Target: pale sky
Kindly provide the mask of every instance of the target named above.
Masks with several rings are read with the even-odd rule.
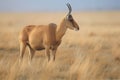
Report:
[[[45,11],[63,11],[67,9],[65,8],[67,8],[65,4],[68,2],[71,4],[72,8],[76,11],[80,11],[95,10],[120,10],[120,0],[0,0],[0,12],[30,12],[28,11],[33,12],[38,11],[36,12]]]

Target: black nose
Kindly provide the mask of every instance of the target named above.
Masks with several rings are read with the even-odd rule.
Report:
[[[77,29],[79,30],[79,26]]]

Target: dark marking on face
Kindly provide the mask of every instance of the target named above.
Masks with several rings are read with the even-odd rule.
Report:
[[[74,21],[72,15],[68,15],[68,19],[72,24],[74,28],[75,26]]]
[[[77,24],[74,20],[71,14],[67,16],[68,21],[72,24],[73,28],[74,28],[78,30],[79,30],[79,26],[78,28]]]
[[[68,15],[68,20],[72,22],[73,20],[73,19],[72,15]]]

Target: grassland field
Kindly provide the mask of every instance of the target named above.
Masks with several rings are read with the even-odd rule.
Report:
[[[36,25],[44,24],[48,24],[52,22],[59,24],[61,20],[66,14],[67,13],[60,12],[62,13],[56,12],[52,13],[48,12],[34,13],[0,13],[0,80],[120,80],[120,11],[107,11],[105,12],[73,12],[72,14],[77,23],[80,25],[80,30],[76,32],[68,29],[64,37],[63,38],[62,42],[58,49],[56,56],[56,60],[55,62],[51,61],[48,63],[44,51],[37,51],[35,55],[31,64],[30,66],[28,63],[28,50],[26,49],[25,55],[21,64],[20,65],[18,61],[19,55],[19,47],[18,36],[20,31],[27,25],[33,24]]]

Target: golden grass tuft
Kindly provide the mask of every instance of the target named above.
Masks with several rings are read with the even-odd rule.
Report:
[[[90,53],[84,53],[78,52],[76,56],[76,60],[73,65],[72,65],[70,70],[71,76],[71,80],[75,80],[73,79],[76,78],[76,80],[119,80],[120,78],[119,73],[120,75],[120,67],[119,69],[120,64],[117,63],[112,56],[112,55],[106,53],[102,54],[104,53],[99,54],[93,53],[88,54]]]

